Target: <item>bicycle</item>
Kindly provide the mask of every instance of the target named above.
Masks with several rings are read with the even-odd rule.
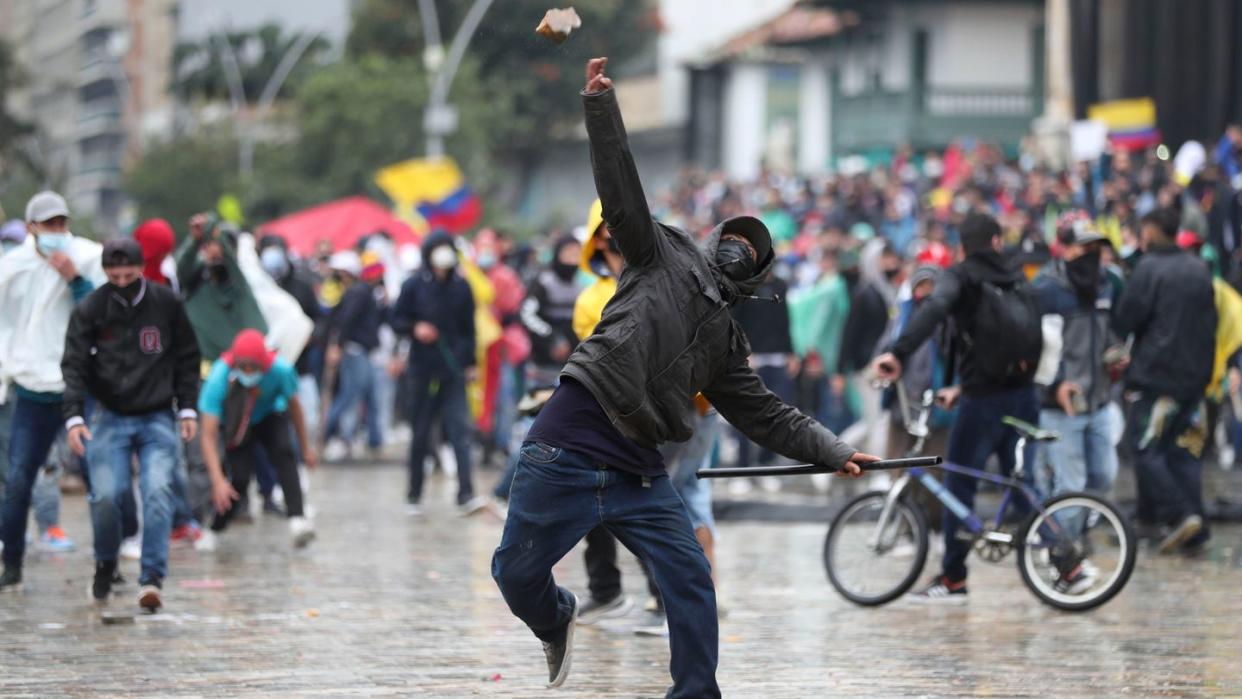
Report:
[[[985,521],[953,495],[924,468],[909,468],[888,490],[865,493],[848,502],[830,523],[823,550],[823,560],[829,581],[846,599],[863,606],[881,606],[904,595],[921,575],[928,554],[929,526],[925,515],[910,495],[916,483],[923,486],[963,523],[958,535],[966,537],[983,560],[996,563],[1015,550],[1022,581],[1039,600],[1053,607],[1069,611],[1085,611],[1106,603],[1124,588],[1135,566],[1136,541],[1130,524],[1114,504],[1097,495],[1083,492],[1064,493],[1042,502],[1035,489],[1024,481],[1024,449],[1029,442],[1054,442],[1059,436],[1017,419],[1005,416],[1002,421],[1018,433],[1014,472],[1008,477],[949,463],[941,463],[937,468],[999,485],[1006,491],[994,520]],[[923,450],[935,394],[926,390],[918,414],[904,421],[912,441],[908,456],[917,457]],[[1034,513],[1012,531],[1006,527],[1007,513],[1020,496]],[[903,417],[911,417],[904,387],[897,381],[898,408]]]

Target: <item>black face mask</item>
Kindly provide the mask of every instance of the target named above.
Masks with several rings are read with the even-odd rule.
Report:
[[[895,269],[887,269],[883,270],[883,275],[887,280],[891,281],[897,277],[901,271],[899,267]]]
[[[616,254],[622,254],[620,249],[616,237],[610,237],[607,242],[608,250]]]
[[[228,280],[228,270],[226,264],[221,261],[216,263],[211,263],[206,265],[206,270],[212,281],[219,283],[223,283]]]
[[[740,282],[752,278],[755,273],[755,262],[749,247],[744,242],[737,240],[723,240],[718,244],[715,256],[715,267],[728,278]]]
[[[141,289],[142,284],[141,280],[137,280],[124,287],[110,283],[109,284],[113,292],[125,299],[131,305]]]
[[[563,282],[568,282],[573,279],[578,269],[577,265],[564,263],[559,260],[554,260],[551,267],[554,274]]]
[[[1074,259],[1066,262],[1067,277],[1081,302],[1090,303],[1094,301],[1098,292],[1101,260],[1099,250],[1093,250]]]

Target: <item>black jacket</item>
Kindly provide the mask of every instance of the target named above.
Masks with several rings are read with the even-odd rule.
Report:
[[[550,269],[544,269],[535,277],[520,308],[520,318],[531,340],[531,361],[537,366],[559,369],[563,362],[552,357],[551,352],[556,345],[563,342],[571,348],[577,345],[578,340],[573,328],[573,313],[576,300],[582,288],[575,277],[567,281],[560,278]]]
[[[790,329],[790,318],[784,303],[788,293],[788,286],[785,281],[777,277],[773,277],[758,286],[754,293],[759,299],[744,299],[740,301],[731,308],[732,315],[744,332],[754,354],[792,354],[793,350]],[[762,299],[780,298],[779,304]]]
[[[464,368],[475,365],[475,304],[469,284],[455,270],[443,281],[437,280],[425,261],[424,267],[404,282],[397,300],[390,312],[390,323],[397,337],[410,339],[411,345],[408,364],[410,372],[423,371],[439,376],[460,376]],[[413,329],[418,321],[426,321],[435,326],[439,333],[439,341],[430,345],[422,343],[412,337]],[[423,245],[423,260],[429,261],[434,247],[453,244],[448,234],[436,233],[428,236]]]
[[[1170,246],[1149,250],[1142,258],[1126,286],[1114,315],[1114,327],[1120,336],[1133,334],[1135,339],[1126,376],[1127,386],[1186,401],[1201,397],[1212,377],[1217,317],[1211,273],[1203,262],[1191,254]]]
[[[331,313],[328,323],[328,332],[329,342],[343,346],[347,343],[355,343],[369,352],[379,346],[379,330],[382,320],[382,315],[375,297],[375,291],[371,284],[356,280],[343,295]]]
[[[649,212],[613,90],[583,95],[594,176],[605,219],[626,261],[615,293],[594,333],[580,344],[561,373],[586,386],[621,433],[643,446],[654,447],[668,441],[685,441],[691,436],[695,394],[701,392],[727,420],[760,445],[797,460],[841,466],[855,450],[767,390],[748,364],[750,349],[742,330],[729,313],[729,299],[752,292],[766,276],[774,260],[769,254],[751,279],[739,284],[716,274],[711,263],[724,224],[711,233],[703,251],[685,232],[655,221]]]
[[[1025,278],[1022,271],[1013,267],[999,254],[993,251],[971,255],[939,276],[933,292],[918,309],[902,334],[892,345],[889,350],[903,362],[929,339],[936,328],[949,319],[953,318],[954,338],[953,343],[957,356],[957,369],[963,391],[970,395],[982,395],[1032,385],[1030,380],[1012,384],[993,384],[982,377],[976,368],[974,353],[987,348],[968,348],[960,336],[975,334],[975,318],[982,281],[997,284],[1013,284]]]
[[[848,374],[859,371],[867,367],[890,321],[888,304],[881,292],[870,281],[862,280],[856,284],[850,299],[850,308],[842,336],[842,344],[839,365],[839,374]]]
[[[196,337],[182,302],[172,290],[162,285],[140,280],[143,286],[132,307],[108,284],[95,290],[77,305],[70,319],[61,366],[66,386],[62,412],[66,419],[83,416],[83,403],[88,394],[110,411],[125,415],[137,415],[161,410],[194,409],[197,401],[200,370],[200,355]]]

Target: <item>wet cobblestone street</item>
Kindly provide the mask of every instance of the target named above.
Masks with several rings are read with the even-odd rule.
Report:
[[[311,496],[320,538],[304,551],[290,549],[284,520],[258,515],[254,524],[231,527],[212,554],[174,547],[165,592],[166,612],[128,624],[104,625],[86,595],[91,570],[90,529],[84,497],[65,497],[63,522],[79,549],[69,554],[30,553],[22,591],[0,596],[0,696],[497,696],[661,697],[668,683],[666,640],[633,636],[625,621],[578,630],[572,676],[563,690],[544,690],[546,673],[539,643],[507,610],[489,574],[490,557],[502,530],[497,517],[457,517],[447,481],[434,478],[423,518],[411,519],[403,513],[404,469],[394,465],[325,468],[314,475]],[[721,625],[720,682],[726,696],[1173,696],[1242,695],[1242,527],[1219,525],[1210,551],[1200,559],[1158,558],[1144,549],[1131,583],[1118,598],[1095,612],[1073,616],[1044,607],[1022,586],[1012,557],[995,566],[972,559],[971,600],[966,607],[927,609],[900,600],[880,609],[860,609],[840,598],[825,580],[820,554],[825,525],[721,522],[718,546],[722,600],[730,612]],[[584,595],[585,578],[579,549],[557,567],[558,580]],[[641,605],[646,596],[634,558],[623,554],[626,587]],[[112,607],[135,609],[133,584]],[[122,571],[131,581],[137,578],[137,562],[125,560]]]

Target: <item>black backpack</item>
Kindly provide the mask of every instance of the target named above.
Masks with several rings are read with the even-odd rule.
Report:
[[[1032,380],[1038,367],[1042,350],[1042,318],[1035,295],[1029,284],[1022,280],[1010,284],[980,283],[973,328],[963,335],[967,350],[972,352],[974,364],[982,378],[994,384],[1011,385]]]

